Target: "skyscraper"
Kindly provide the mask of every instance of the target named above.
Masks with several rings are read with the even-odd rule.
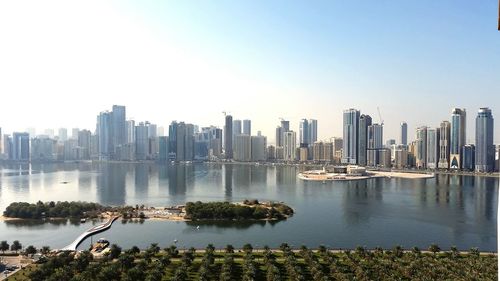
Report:
[[[480,108],[477,115],[476,120],[476,136],[475,140],[476,144],[475,151],[475,170],[478,172],[491,172],[494,170],[495,152],[495,147],[493,143],[494,135],[494,121],[491,110],[488,108]]]
[[[194,156],[194,125],[185,123],[183,122],[179,122],[177,127],[176,142],[177,147],[176,148],[176,161],[189,161],[193,160]]]
[[[14,156],[13,160],[22,161],[28,161],[30,158],[30,137],[28,133],[24,132],[14,132],[13,135],[13,156]]]
[[[380,163],[379,152],[383,147],[383,125],[377,124],[372,125],[368,126],[367,134],[368,138],[366,156],[367,154],[367,166],[376,166]]]
[[[276,148],[281,147],[283,147],[283,141],[284,133],[289,131],[289,121],[284,120],[282,119],[280,124],[281,125],[276,128],[276,139],[275,137],[276,143]]]
[[[451,125],[450,148],[450,169],[460,169],[462,160],[460,155],[462,146],[464,146],[466,142],[466,113],[465,109],[455,108],[452,110],[451,121]]]
[[[245,134],[250,136],[251,134],[251,120],[246,119],[244,120],[243,121],[243,134]]]
[[[233,120],[233,140],[235,135],[236,136],[242,134],[242,121],[240,120]]]
[[[128,120],[127,122],[126,120],[127,136],[127,143],[134,143],[135,141],[135,121],[133,120]]]
[[[112,115],[110,112],[106,111],[100,113],[97,119],[97,127],[96,131],[98,136],[98,154],[99,160],[111,160],[112,142],[112,130],[111,132]]]
[[[349,109],[343,111],[343,150],[342,163],[347,164],[358,164],[358,143],[359,127],[359,123],[360,111],[355,109]]]
[[[302,147],[307,147],[310,143],[309,144],[310,139],[309,134],[310,134],[309,123],[307,119],[301,119],[300,123],[299,124],[299,145]]]
[[[127,143],[126,110],[125,106],[113,105],[111,114],[112,118],[111,124],[112,140],[112,151],[113,159],[118,159],[118,157],[115,157],[117,147]]]
[[[251,136],[245,134],[235,135],[234,148],[234,160],[236,161],[245,162],[249,162],[251,159]]]
[[[81,147],[82,152],[80,158],[81,159],[85,160],[89,160],[90,159],[91,147],[91,132],[88,130],[80,130],[78,134],[78,146]]]
[[[135,143],[136,159],[139,160],[146,160],[148,156],[149,153],[148,128],[144,122],[140,122],[135,128]]]
[[[67,129],[65,128],[59,128],[58,133],[58,135],[59,141],[63,142],[67,140],[68,138],[67,133]]]
[[[295,161],[296,159],[296,133],[293,131],[288,131],[283,134],[283,155],[284,153],[283,159],[286,161]]]
[[[318,129],[317,120],[315,119],[309,119],[308,123],[309,127],[309,134],[308,132],[309,139],[308,144],[310,145],[314,144],[317,140],[317,133]]]
[[[449,146],[450,148],[450,130],[451,126],[450,122],[446,121],[443,121],[440,125],[440,136],[439,147],[440,145],[439,154],[439,159],[438,168],[443,169],[449,169],[450,151]]]
[[[435,169],[438,167],[438,163],[440,155],[439,151],[440,149],[440,128],[429,128],[427,131],[427,168],[431,169]]]
[[[368,137],[368,126],[372,126],[372,118],[368,115],[363,115],[365,114],[361,115],[359,120],[358,145],[358,164],[364,166],[368,165],[367,164],[367,159]]]
[[[259,136],[252,136],[251,139],[251,160],[255,162],[260,161],[266,161],[267,157],[266,149],[267,141],[265,136],[257,135]]]
[[[401,127],[400,138],[400,144],[405,145],[407,145],[407,123],[405,122],[401,122],[400,127]]]
[[[464,145],[462,148],[463,162],[463,166],[462,164],[464,170],[473,171],[475,170],[475,146],[471,144],[467,145]]]
[[[230,115],[226,115],[225,117],[224,138],[224,147],[225,155],[226,159],[232,159],[233,157],[232,139],[233,137],[233,123],[232,116]]]
[[[416,167],[421,169],[425,169],[427,167],[426,163],[427,159],[427,127],[423,126],[416,129],[416,145],[415,149]]]

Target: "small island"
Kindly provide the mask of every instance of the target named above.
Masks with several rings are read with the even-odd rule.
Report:
[[[14,202],[9,205],[3,213],[3,220],[20,219],[48,219],[71,218],[98,218],[102,213],[114,210],[110,207],[106,207],[96,203],[80,202],[69,202],[65,201],[61,202],[53,202],[55,201],[45,202],[39,201],[36,203],[18,202]]]
[[[281,202],[260,202],[255,199],[236,203],[228,202],[187,202],[186,205],[180,205],[165,207],[147,207],[143,205],[129,206],[115,206],[117,207],[103,206],[97,203],[79,202],[43,202],[39,201],[36,203],[18,202],[14,202],[9,205],[3,213],[2,220],[20,220],[33,219],[37,220],[48,219],[79,219],[83,222],[87,219],[102,219],[120,216],[124,220],[137,220],[152,219],[174,221],[224,220],[262,220],[275,221],[287,219],[294,214],[293,209]]]
[[[190,202],[187,203],[185,209],[185,219],[190,220],[283,220],[293,215],[293,209],[283,203],[269,202],[260,203],[258,200],[246,200],[240,203],[220,202],[211,202],[205,203],[198,201],[194,203]]]

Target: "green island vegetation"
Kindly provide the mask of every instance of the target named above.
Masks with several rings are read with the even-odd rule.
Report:
[[[436,245],[431,245],[426,252],[415,247],[410,250],[404,250],[399,245],[389,250],[378,248],[371,250],[359,246],[354,250],[334,251],[322,246],[313,251],[304,246],[294,250],[284,242],[279,249],[273,250],[266,246],[256,251],[249,243],[238,250],[228,244],[225,249],[217,250],[210,244],[203,250],[188,249],[180,251],[173,245],[162,250],[157,244],[152,244],[142,252],[136,246],[124,251],[115,244],[111,245],[110,250],[103,258],[95,259],[89,251],[77,252],[66,252],[50,255],[41,262],[32,264],[10,276],[6,280],[52,280],[57,281],[76,280],[172,280],[176,281],[187,280],[265,280],[269,281],[288,280],[312,280],[316,281],[339,280],[497,280],[497,254],[481,254],[475,247],[468,252],[460,252],[454,247],[444,252]]]
[[[52,218],[65,218],[72,217],[76,218],[87,217],[91,218],[98,217],[101,213],[113,209],[96,203],[80,202],[69,202],[65,201],[61,202],[43,202],[39,201],[36,203],[18,202],[14,202],[9,205],[3,213],[3,216],[13,218],[29,219]]]
[[[293,215],[293,209],[282,203],[269,202],[261,203],[257,200],[246,200],[241,203],[219,202],[209,202],[205,203],[200,201],[194,202],[188,202],[185,209],[186,213],[185,218],[192,220],[250,220],[248,219],[261,220],[265,219],[270,220],[281,220]]]

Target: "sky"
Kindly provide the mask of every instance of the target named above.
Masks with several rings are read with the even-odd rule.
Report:
[[[300,118],[317,119],[319,140],[342,135],[342,111],[354,107],[379,122],[377,106],[384,121],[384,139],[398,138],[399,122],[406,121],[409,127],[409,140],[414,139],[416,127],[425,125],[435,127],[443,120],[449,120],[452,107],[467,108],[467,142],[474,142],[475,117],[479,107],[491,107],[495,119],[495,142],[500,144],[500,33],[497,28],[498,1],[442,0],[397,1],[393,0],[363,1],[359,0],[303,1],[279,0],[269,1],[0,1],[0,126],[4,132],[22,131],[33,126],[40,133],[45,128],[73,127],[94,129],[97,114],[118,104],[127,106],[127,117],[140,121],[148,120],[166,128],[172,120],[189,122],[202,126],[214,125],[223,127],[225,110],[236,119],[251,119],[253,132],[260,130],[274,144],[274,133],[280,117],[291,121],[291,129],[298,131]]]

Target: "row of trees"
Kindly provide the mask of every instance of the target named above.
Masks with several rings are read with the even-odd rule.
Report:
[[[6,209],[3,214],[6,217],[29,219],[37,219],[45,217],[49,218],[62,217],[60,218],[75,217],[89,217],[96,216],[101,212],[102,212],[111,208],[102,206],[96,203],[80,202],[66,202],[68,201],[60,202],[46,202],[38,201],[37,203],[15,202],[11,203]]]
[[[434,252],[424,253],[417,248],[407,251],[398,246],[390,250],[377,249],[369,251],[361,246],[352,251],[332,252],[321,246],[316,252],[302,246],[299,251],[293,250],[285,243],[280,246],[280,251],[272,250],[265,246],[264,251],[255,252],[250,244],[243,246],[243,252],[237,251],[229,244],[223,253],[215,251],[214,245],[208,245],[202,253],[192,248],[181,253],[174,245],[162,250],[156,243],[142,252],[136,247],[123,251],[118,245],[112,245],[113,250],[103,260],[93,260],[92,255],[87,251],[77,254],[65,253],[52,257],[44,264],[32,271],[28,277],[32,280],[174,280],[178,281],[189,280],[265,280],[269,281],[286,280],[312,280],[316,281],[339,280],[497,280],[497,255],[481,255],[475,250],[465,253],[460,253],[455,249],[442,253],[438,247],[431,247]]]
[[[258,205],[247,206],[245,205],[239,205],[228,202],[209,202],[205,203],[199,201],[195,202],[188,202],[186,205],[186,218],[194,220],[210,219],[215,220],[228,219],[232,220],[259,219],[285,219],[286,217],[278,208],[272,207],[268,208]],[[288,211],[289,208],[285,208],[280,205],[280,209],[284,209]]]

